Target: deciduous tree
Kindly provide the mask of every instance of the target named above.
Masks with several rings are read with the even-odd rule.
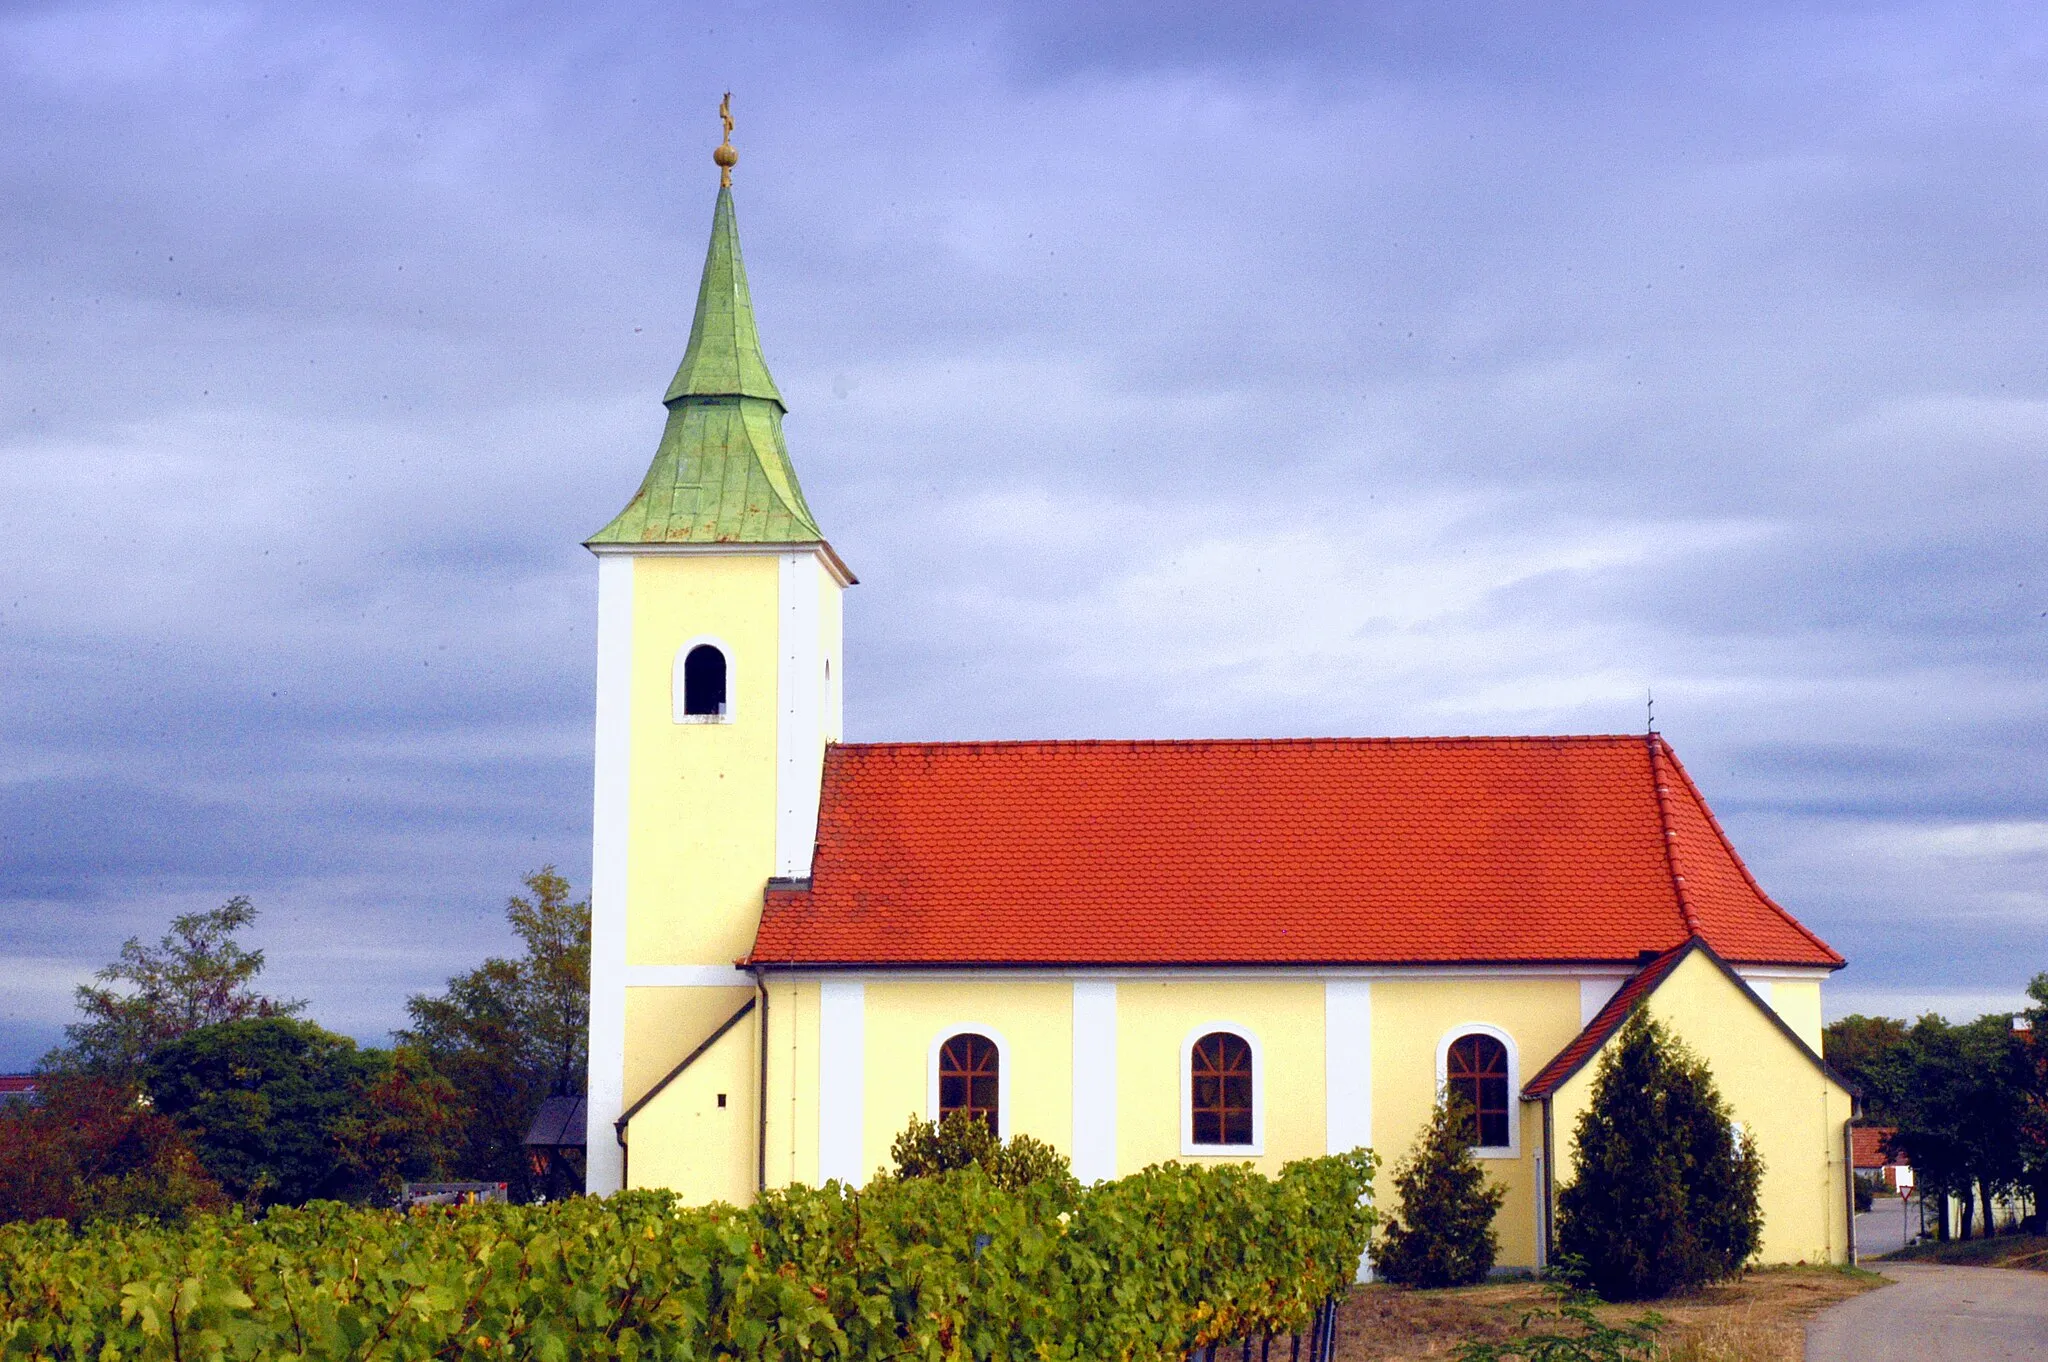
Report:
[[[453,1171],[463,1177],[507,1182],[518,1199],[528,1199],[537,1188],[524,1148],[525,1134],[542,1100],[550,1096],[580,1094],[587,1066],[590,929],[589,902],[569,899],[570,886],[550,864],[524,878],[528,893],[510,898],[505,916],[526,949],[517,959],[488,958],[476,969],[450,979],[442,995],[414,995],[406,1005],[413,1025],[395,1035],[401,1044],[419,1049],[453,1085],[463,1116],[450,1153]]]
[[[97,984],[80,985],[75,993],[81,1020],[66,1027],[67,1044],[44,1058],[42,1068],[52,1071],[78,1071],[132,1080],[154,1049],[200,1027],[241,1019],[293,1015],[304,1009],[304,1001],[274,999],[257,992],[252,984],[265,965],[263,950],[244,950],[235,937],[255,920],[257,911],[247,896],[235,896],[217,909],[174,917],[170,931],[152,948],[133,936],[124,943],[118,959],[96,972]]]

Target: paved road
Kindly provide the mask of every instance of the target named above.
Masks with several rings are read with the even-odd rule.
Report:
[[[1805,1353],[1808,1362],[1989,1362],[1993,1359],[2048,1359],[2048,1273],[2003,1269],[1877,1263],[1872,1265],[1895,1282],[1826,1310],[1808,1324]]]
[[[1919,1206],[1917,1201],[1902,1202],[1897,1196],[1876,1197],[1872,1211],[1857,1214],[1855,1218],[1855,1237],[1860,1259],[1865,1261],[1904,1247],[1910,1235],[1917,1233],[1919,1224]]]

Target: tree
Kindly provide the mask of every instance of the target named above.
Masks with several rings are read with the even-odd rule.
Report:
[[[304,1001],[272,999],[256,992],[251,984],[264,967],[264,952],[244,950],[234,936],[255,921],[257,911],[247,896],[236,896],[215,910],[176,916],[169,932],[152,948],[133,936],[124,943],[118,960],[96,972],[97,985],[79,985],[75,997],[83,1019],[66,1027],[67,1044],[46,1056],[41,1065],[47,1071],[75,1071],[132,1079],[155,1049],[199,1027],[243,1019],[294,1015],[304,1009]]]
[[[1034,1184],[1051,1184],[1075,1193],[1080,1186],[1071,1173],[1068,1159],[1043,1142],[1021,1133],[1004,1142],[984,1120],[957,1110],[936,1123],[913,1116],[890,1146],[897,1180],[927,1177],[971,1166],[979,1166],[996,1185],[1015,1192]]]
[[[397,1058],[301,1020],[271,1016],[201,1027],[158,1049],[145,1070],[145,1085],[155,1107],[188,1134],[204,1168],[235,1198],[252,1207],[369,1195],[405,1175],[438,1172],[437,1135],[451,1123],[436,1096],[448,1091],[419,1056]]]
[[[1388,1280],[1417,1288],[1469,1285],[1486,1279],[1500,1248],[1493,1223],[1505,1197],[1505,1188],[1491,1184],[1470,1149],[1476,1121],[1470,1102],[1453,1091],[1438,1099],[1428,1125],[1394,1171],[1394,1183],[1400,1197],[1399,1218],[1390,1217],[1374,1262],[1376,1270]]]
[[[1640,1009],[1600,1060],[1590,1104],[1580,1117],[1574,1134],[1575,1180],[1558,1194],[1560,1257],[1583,1284],[1610,1300],[1640,1299],[1690,1290],[1736,1274],[1757,1249],[1762,1225],[1758,1197],[1763,1165],[1750,1137],[1736,1134],[1707,1066]]]
[[[2019,1146],[2033,1210],[2031,1228],[2037,1233],[2048,1232],[2048,973],[2038,973],[2026,989],[2034,1005],[2026,1015],[2030,1027],[2019,1039],[2020,1066],[2024,1087],[2020,1102]]]
[[[1854,1013],[1826,1026],[1823,1032],[1823,1055],[1830,1066],[1861,1093],[1864,1117],[1875,1124],[1894,1125],[1898,1122],[1893,1110],[1897,1096],[1892,1090],[1900,1058],[1910,1048],[1910,1032],[1907,1022],[1887,1017],[1872,1017]]]
[[[56,1074],[40,1082],[36,1103],[10,1103],[0,1108],[0,1221],[58,1218],[77,1223],[142,1215],[177,1220],[189,1212],[219,1210],[229,1204],[219,1185],[202,1170],[189,1140],[170,1119],[138,1101],[138,1091],[126,1082],[93,1074]]]
[[[524,1149],[524,1137],[541,1102],[549,1096],[581,1094],[587,1066],[590,928],[589,902],[569,900],[569,883],[550,864],[523,878],[530,896],[512,896],[506,917],[526,949],[519,959],[488,958],[477,969],[451,978],[441,996],[415,995],[406,1004],[413,1025],[394,1034],[401,1045],[418,1049],[453,1086],[463,1121],[451,1145],[452,1166],[465,1177],[506,1182],[516,1198],[526,1201],[539,1189]]]
[[[1895,1143],[1913,1167],[1922,1196],[1942,1202],[1952,1196],[1960,1201],[1962,1237],[1969,1238],[1981,1205],[1988,1233],[1992,1199],[2020,1182],[2025,1174],[2026,1158],[2022,1141],[2032,1052],[2011,1030],[2011,1014],[1992,1015],[1955,1026],[1931,1013],[1912,1026],[1906,1047],[1892,1057],[1881,1076],[1898,1126]],[[1948,1236],[1947,1215],[1939,1218],[1937,1235]]]

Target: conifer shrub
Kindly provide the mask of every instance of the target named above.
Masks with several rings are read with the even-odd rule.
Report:
[[[1591,1103],[1578,1121],[1574,1137],[1576,1177],[1558,1196],[1557,1251],[1576,1282],[1610,1300],[1643,1299],[1690,1291],[1737,1274],[1759,1246],[1762,1221],[1758,1198],[1763,1167],[1752,1138],[1735,1130],[1707,1065],[1640,1009],[1599,1062]]]
[[[1012,1192],[1041,1182],[1054,1190],[1069,1192],[1079,1189],[1067,1158],[1045,1143],[1027,1135],[1018,1134],[1005,1141],[999,1138],[986,1122],[956,1110],[937,1123],[911,1115],[905,1130],[892,1142],[891,1153],[898,1181],[926,1177],[978,1165],[994,1184]]]
[[[1413,1148],[1394,1169],[1394,1183],[1400,1197],[1399,1218],[1390,1218],[1375,1258],[1375,1270],[1386,1279],[1403,1285],[1432,1288],[1473,1284],[1487,1278],[1500,1248],[1492,1223],[1505,1197],[1505,1188],[1491,1185],[1469,1146],[1475,1123],[1471,1104],[1459,1094],[1447,1093],[1438,1101],[1430,1121]]]

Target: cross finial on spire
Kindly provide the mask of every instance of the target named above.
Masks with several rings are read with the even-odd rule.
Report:
[[[734,123],[730,110],[730,92],[726,92],[721,100],[719,115],[723,124],[724,140],[714,152],[714,161],[720,168],[720,183],[722,188],[729,188],[731,184],[731,173],[738,160],[738,156],[730,141]]]

